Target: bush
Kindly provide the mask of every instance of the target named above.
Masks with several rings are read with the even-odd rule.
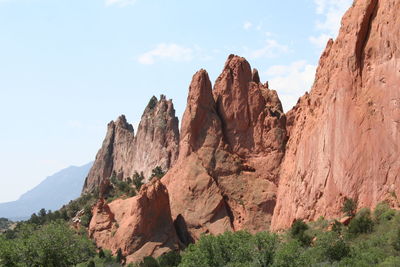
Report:
[[[308,225],[301,220],[295,220],[290,230],[290,236],[295,239],[296,239],[302,243],[302,245],[306,246],[310,245],[312,239],[311,236],[307,235],[305,231],[309,229]]]
[[[160,266],[157,261],[157,260],[150,256],[148,256],[143,259],[143,261],[138,265],[141,267],[160,267]]]
[[[19,228],[16,239],[10,240],[0,239],[0,262],[7,266],[70,266],[89,260],[95,253],[95,249],[93,243],[87,239],[76,234],[72,231],[64,221],[56,221],[43,226],[39,226],[25,223]]]
[[[185,267],[210,266],[214,267],[221,266],[267,266],[272,263],[279,240],[276,235],[264,232],[252,235],[244,231],[239,231],[234,233],[228,232],[218,236],[202,236],[196,244],[190,244],[188,248],[182,253],[182,260],[180,266]]]
[[[116,262],[119,263],[124,263],[125,259],[125,258],[122,253],[122,249],[120,247],[117,251]]]
[[[338,221],[336,219],[332,225],[332,231],[337,233],[341,233],[342,231],[343,226],[342,223],[341,223]]]
[[[179,252],[175,251],[171,251],[171,252],[165,254],[161,256],[157,259],[160,266],[165,267],[174,267],[179,265],[181,261],[181,257]]]
[[[301,242],[297,240],[292,240],[290,241],[282,244],[282,246],[276,251],[273,265],[271,266],[278,267],[299,267],[308,266],[309,264],[309,260],[305,257],[304,253],[304,249]]]
[[[144,176],[142,171],[140,174],[140,176],[136,171],[133,176],[132,182],[135,187],[137,191],[139,191],[141,187],[144,183],[143,184]]]
[[[368,209],[362,209],[350,222],[348,228],[348,232],[355,235],[365,233],[369,233],[373,231],[373,225],[374,225],[370,215],[370,210]]]
[[[316,243],[316,247],[320,249],[322,253],[323,257],[331,262],[339,261],[343,258],[349,255],[350,251],[350,248],[348,244],[340,237],[338,233],[334,232],[327,232],[319,236]]]
[[[355,214],[357,207],[357,203],[354,199],[350,198],[346,198],[343,205],[342,210],[347,216],[349,216],[353,217]]]
[[[400,251],[400,230],[399,228],[396,232],[396,234],[394,240],[393,239],[392,244],[395,250]]]
[[[375,207],[374,214],[375,221],[379,223],[385,221],[391,220],[395,215],[395,211],[391,209],[390,208],[388,203],[386,202],[381,202]]]
[[[157,179],[161,179],[165,174],[165,173],[160,166],[155,167],[152,171],[152,173],[149,180],[151,181],[151,180],[155,178]]]

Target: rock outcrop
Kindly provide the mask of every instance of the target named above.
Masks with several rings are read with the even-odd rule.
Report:
[[[158,101],[156,97],[152,97],[143,114],[135,137],[133,126],[127,122],[124,115],[120,116],[117,120],[109,123],[106,136],[102,146],[96,156],[96,159],[87,177],[84,185],[83,192],[90,192],[99,186],[104,179],[108,179],[114,171],[120,179],[130,177],[136,170],[138,173],[143,172],[146,179],[151,175],[151,170],[158,166],[167,171],[177,159],[179,148],[179,137],[178,120],[171,100],[167,100],[163,94]]]
[[[398,13],[400,2],[396,0],[356,0],[342,19],[342,26],[337,41],[330,40],[321,58],[312,90],[300,99],[297,105],[288,114],[288,127],[290,134],[284,162],[282,163],[277,205],[274,214],[272,224],[273,229],[288,228],[294,219],[316,220],[320,215],[329,218],[341,217],[340,207],[346,197],[358,200],[359,207],[373,207],[380,201],[388,200],[394,207],[399,207],[400,183],[400,64],[400,17]]]
[[[165,187],[160,181],[156,180],[143,186],[137,196],[123,200],[119,199],[107,204],[101,198],[93,209],[93,216],[89,226],[89,236],[94,239],[98,247],[110,250],[116,255],[118,249],[121,249],[122,253],[126,258],[127,262],[134,262],[139,261],[145,256],[149,256],[158,257],[169,251],[179,249],[179,241],[171,217],[169,199],[167,191]]]
[[[98,245],[116,251],[119,247],[131,262],[147,255],[157,256],[164,252],[195,241],[204,233],[216,234],[244,229],[254,232],[269,229],[277,230],[289,227],[295,219],[314,220],[321,216],[328,218],[340,218],[342,204],[346,198],[356,199],[360,207],[374,207],[378,202],[386,200],[399,209],[400,203],[397,197],[400,193],[400,88],[400,17],[397,13],[400,8],[400,2],[396,0],[356,0],[343,18],[340,33],[336,41],[330,40],[321,58],[312,90],[300,98],[296,106],[285,115],[276,92],[261,82],[257,70],[252,71],[249,64],[244,58],[230,55],[213,89],[206,70],[200,70],[193,76],[182,121],[180,138],[172,103],[162,98],[159,102],[153,98],[143,115],[137,136],[123,116],[109,124],[106,138],[87,180],[85,190],[90,191],[115,172],[123,177],[131,175],[134,170],[147,172],[158,165],[170,170],[161,180],[145,185],[138,196],[124,200],[116,200],[109,204],[100,201],[94,209],[94,215],[90,225],[90,233]]]
[[[179,160],[162,180],[169,192],[172,218],[184,222],[190,238],[197,240],[202,233],[218,234],[228,230],[247,229],[251,231],[264,230],[268,228],[275,205],[279,168],[284,152],[286,140],[285,119],[281,104],[275,91],[260,83],[257,73],[252,74],[249,63],[243,58],[232,55],[228,58],[222,73],[217,80],[213,91],[207,72],[202,69],[194,75],[190,86],[187,106],[182,121]]]

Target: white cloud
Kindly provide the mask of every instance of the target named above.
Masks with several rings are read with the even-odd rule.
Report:
[[[154,64],[157,60],[168,60],[176,62],[191,61],[194,57],[195,49],[197,52],[200,48],[196,47],[194,49],[186,47],[173,43],[168,44],[164,43],[159,44],[153,49],[139,56],[138,59],[139,63],[143,64],[148,65]]]
[[[245,53],[249,58],[254,59],[263,58],[263,57],[267,58],[271,58],[276,57],[282,54],[287,53],[289,52],[289,48],[287,45],[283,45],[272,39],[267,39],[265,42],[265,46],[261,48],[249,51],[248,52],[248,48],[245,48]]]
[[[105,0],[105,4],[106,6],[110,6],[114,5],[119,7],[123,7],[127,6],[132,5],[137,1],[135,0]]]
[[[285,111],[287,111],[293,107],[297,102],[298,98],[302,96],[305,92],[310,90],[313,83],[314,82],[316,67],[317,66],[309,64],[303,60],[301,61],[296,61],[288,65],[276,65],[269,68],[267,70],[265,73],[269,82],[270,88],[277,90]]]
[[[243,27],[245,30],[249,30],[252,26],[253,24],[250,22],[248,21],[243,24]]]
[[[317,36],[313,36],[309,37],[310,42],[317,46],[319,48],[324,47],[328,38],[334,38],[337,36],[340,26],[341,19],[345,12],[352,4],[353,0],[314,0],[314,4],[316,5],[316,14],[322,18],[316,21],[316,29],[322,32]]]

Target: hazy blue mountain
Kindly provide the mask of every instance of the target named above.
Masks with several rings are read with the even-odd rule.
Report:
[[[32,214],[37,212],[42,208],[53,211],[58,209],[71,200],[75,199],[80,196],[84,181],[93,163],[92,162],[80,167],[72,166],[58,172],[53,175],[48,177],[38,185],[24,194],[16,201],[4,203],[0,203],[0,217],[8,218],[12,220],[23,220],[29,218]]]

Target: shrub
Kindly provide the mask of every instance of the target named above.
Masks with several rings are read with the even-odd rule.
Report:
[[[103,249],[100,248],[99,252],[98,253],[98,257],[101,258],[105,258],[105,254],[103,250]]]
[[[170,252],[165,254],[161,256],[157,259],[160,266],[165,267],[174,267],[179,265],[181,261],[181,257],[179,252],[173,251]]]
[[[336,219],[332,225],[332,231],[337,233],[341,233],[342,231],[342,229],[343,225],[338,221]]]
[[[321,250],[323,257],[331,262],[339,261],[343,258],[349,255],[350,251],[350,248],[348,244],[340,237],[338,233],[334,232],[327,232],[319,236],[316,243],[316,247],[321,249]]]
[[[150,256],[146,256],[148,257],[145,257],[139,265],[141,267],[160,267],[160,266],[157,261],[157,260]]]
[[[301,242],[297,240],[292,240],[290,241],[282,244],[280,248],[276,251],[273,265],[271,266],[278,267],[299,267],[308,266],[309,264],[308,265],[309,260],[305,257],[304,253],[304,249]]]
[[[252,250],[255,263],[259,265],[260,266],[270,266],[273,262],[275,254],[276,251],[279,244],[279,240],[277,235],[267,232],[259,232],[253,236],[253,240],[252,243],[254,244],[254,248]]]
[[[144,183],[143,184],[144,176],[142,171],[140,174],[140,176],[136,171],[133,176],[133,177],[132,181],[133,185],[137,188],[135,189],[139,191],[141,187]]]
[[[394,240],[393,239],[392,244],[395,250],[400,251],[400,230],[399,228],[396,232],[396,234]]]
[[[346,198],[343,205],[342,210],[347,216],[354,216],[357,208],[357,203],[354,199],[350,198]]]
[[[95,264],[96,263],[92,260],[90,260],[87,266],[88,267],[96,267]]]
[[[374,214],[375,221],[379,223],[385,221],[391,220],[395,215],[395,211],[391,209],[390,208],[388,203],[386,202],[381,202],[375,207]]]
[[[348,228],[348,232],[355,235],[363,233],[369,233],[373,231],[373,222],[370,215],[370,210],[368,209],[362,209],[350,222]]]
[[[8,266],[71,266],[86,261],[93,256],[95,251],[93,243],[85,238],[74,233],[64,221],[55,221],[43,226],[37,226],[26,223],[22,224],[15,239],[6,241],[0,240],[0,263],[9,262]]]
[[[125,258],[122,253],[122,249],[120,247],[117,251],[116,262],[119,263],[124,264],[125,262]]]
[[[152,171],[152,173],[149,180],[151,180],[155,178],[157,179],[161,179],[165,174],[165,173],[160,166],[155,167]]]
[[[301,220],[295,220],[292,225],[291,229],[290,230],[290,236],[295,239],[296,239],[302,243],[302,245],[307,246],[310,244],[312,239],[311,236],[308,235],[304,232],[309,229],[308,225]]]

